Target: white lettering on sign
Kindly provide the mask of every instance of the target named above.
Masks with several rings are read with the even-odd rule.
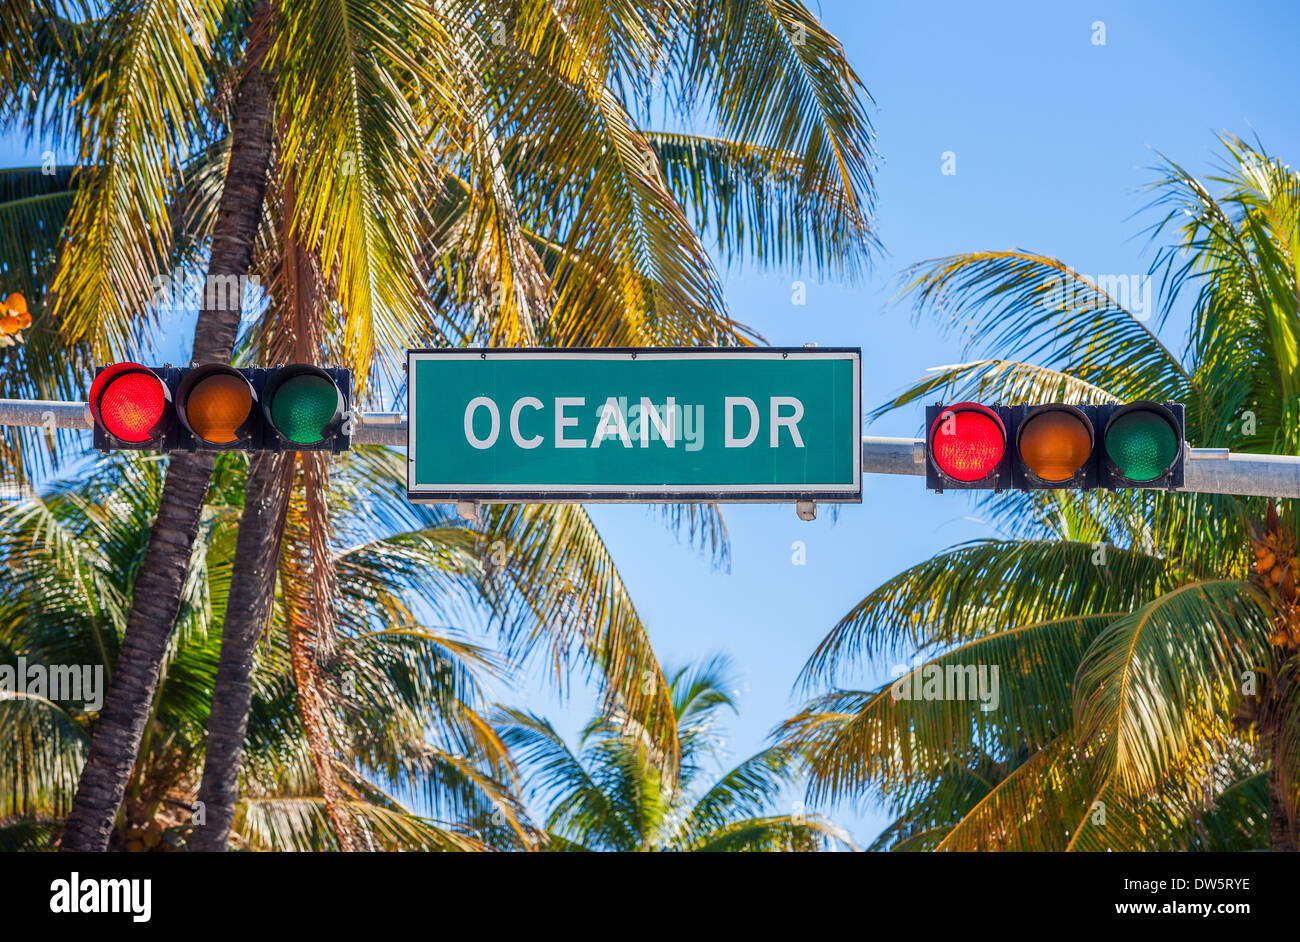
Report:
[[[464,416],[464,429],[467,441],[475,448],[480,450],[492,447],[495,443],[499,434],[500,426],[500,415],[495,402],[491,398],[479,396],[472,399],[467,405]],[[491,424],[489,434],[486,439],[479,439],[474,433],[474,416],[477,409],[485,406],[489,411]]]
[[[770,402],[771,413],[770,424],[770,447],[775,448],[779,447],[779,427],[785,427],[789,429],[795,447],[804,448],[804,445],[796,423],[802,419],[804,410],[801,401],[793,397],[771,397]],[[782,406],[792,406],[794,411],[790,416],[780,416],[780,410]]]
[[[555,422],[555,444],[557,448],[585,448],[587,444],[585,440],[568,439],[564,437],[564,429],[578,424],[579,420],[576,416],[570,417],[565,415],[565,409],[570,406],[581,406],[585,403],[585,399],[581,397],[556,397],[555,402],[556,417]]]
[[[614,397],[609,397],[604,404],[596,430],[591,443],[591,448],[598,448],[605,438],[616,433],[621,440],[624,447],[632,447],[632,442],[630,438],[625,418],[618,400]]]
[[[741,448],[748,447],[757,437],[759,429],[759,411],[753,400],[746,397],[725,397],[725,448]],[[742,405],[747,409],[750,415],[749,431],[744,439],[737,439],[734,434],[734,407]]]
[[[680,436],[689,452],[703,448],[703,404],[679,406],[673,396],[660,406],[643,396],[638,404],[628,406],[626,397],[609,397],[589,414],[596,416],[595,430],[589,442],[578,428],[583,422],[577,413],[587,402],[583,397],[558,397],[554,399],[554,448],[598,448],[607,440],[616,437],[624,448],[649,448],[658,439],[671,449]],[[762,430],[762,415],[759,405],[747,396],[726,396],[723,405],[724,448],[747,448],[754,444]],[[465,439],[474,449],[486,450],[498,442],[502,425],[499,405],[489,396],[478,396],[468,401],[463,417]],[[767,420],[769,448],[781,447],[781,429],[787,429],[792,447],[805,448],[798,425],[805,415],[803,401],[791,396],[770,396]],[[546,442],[545,434],[525,435],[522,423],[535,430],[538,417],[531,420],[523,414],[526,408],[542,414],[548,405],[535,396],[522,396],[511,405],[507,422],[510,438],[517,447],[531,451]],[[488,433],[481,438],[476,431],[479,409],[488,411]],[[741,409],[748,413],[748,424],[736,416]],[[742,424],[745,432],[737,434]]]
[[[520,448],[529,449],[538,447],[544,440],[544,436],[539,434],[528,439],[522,437],[519,428],[519,418],[521,409],[527,406],[534,409],[543,409],[543,402],[535,397],[529,396],[517,400],[510,411],[510,429],[513,440]]]
[[[641,448],[649,447],[651,427],[652,423],[659,435],[668,447],[673,447],[675,443],[675,416],[676,410],[674,397],[668,397],[665,408],[667,419],[666,423],[657,408],[648,397],[642,397],[640,401],[640,413],[641,419],[640,430]]]

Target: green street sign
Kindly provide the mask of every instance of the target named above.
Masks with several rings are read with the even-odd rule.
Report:
[[[408,497],[414,501],[556,502],[787,501],[859,502],[861,498],[861,354],[858,348],[490,349],[418,350],[408,352]]]

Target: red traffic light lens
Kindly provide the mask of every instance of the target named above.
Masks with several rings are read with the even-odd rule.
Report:
[[[965,482],[975,482],[985,479],[995,470],[1005,451],[1005,428],[996,414],[986,407],[973,403],[960,403],[945,409],[936,419],[929,434],[930,454],[940,470],[954,480]]]
[[[107,432],[122,441],[136,443],[148,441],[153,437],[166,409],[167,395],[162,382],[154,373],[142,369],[122,372],[107,382],[97,400],[99,418]]]

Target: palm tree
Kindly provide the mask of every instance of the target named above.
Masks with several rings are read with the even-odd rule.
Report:
[[[531,797],[547,807],[544,828],[546,849],[562,851],[809,851],[828,849],[834,842],[853,846],[844,830],[818,815],[768,813],[771,805],[793,784],[802,769],[796,752],[779,747],[769,748],[741,762],[710,784],[704,777],[719,748],[718,712],[736,708],[727,661],[718,658],[676,671],[668,682],[681,745],[681,769],[673,775],[643,730],[600,713],[586,725],[575,754],[547,720],[525,711],[502,710],[498,724],[501,737],[520,762]]]
[[[1078,494],[1056,491],[992,498],[987,507],[1008,536],[957,546],[900,574],[874,591],[842,619],[805,665],[805,681],[832,684],[838,670],[869,657],[881,666],[919,653],[922,662],[903,679],[919,682],[927,670],[1000,665],[1000,694],[989,710],[967,700],[900,699],[890,683],[869,691],[834,690],[813,701],[784,727],[784,742],[810,750],[813,795],[822,798],[874,793],[899,814],[881,843],[899,847],[1053,849],[1224,848],[1259,847],[1294,851],[1300,800],[1300,690],[1297,685],[1295,504],[1211,495],[1132,492]],[[918,265],[910,286],[922,308],[934,306],[963,328],[984,357],[944,368],[879,409],[878,414],[932,395],[1002,401],[1179,401],[1186,404],[1187,438],[1194,445],[1300,455],[1300,366],[1295,357],[1300,176],[1258,147],[1224,137],[1224,165],[1206,182],[1166,159],[1154,187],[1161,216],[1151,232],[1168,240],[1152,269],[1162,289],[1162,320],[1147,325],[1095,283],[1054,258],[1018,249],[960,255]],[[1170,352],[1157,329],[1188,293],[1191,312],[1184,355]]]
[[[184,241],[172,219],[180,214],[209,245],[209,275],[248,274],[254,243],[270,244],[273,265],[297,242],[339,313],[325,349],[353,367],[365,402],[373,402],[406,346],[476,338],[556,344],[748,342],[746,331],[727,316],[715,274],[692,221],[716,231],[725,253],[852,272],[870,247],[871,132],[859,100],[861,86],[836,42],[799,4],[667,2],[639,8],[559,7],[534,0],[520,4],[279,2],[166,4],[150,0],[123,0],[93,25],[85,111],[78,126],[88,178],[79,189],[53,290],[57,318],[69,340],[88,338],[102,357],[131,349],[153,283]],[[129,773],[170,631],[210,469],[204,458],[176,456],[143,570],[132,624],[74,814],[70,849],[103,846]],[[641,692],[640,676],[623,669],[645,663],[644,652],[585,649],[604,671],[609,689],[675,752],[662,691]],[[711,115],[720,137],[655,136],[637,127],[656,78],[677,103]],[[274,467],[251,477],[241,573],[263,574],[257,563],[274,555],[276,514],[259,512]],[[228,664],[238,674],[269,590],[241,577]],[[242,312],[203,308],[196,333],[196,359],[227,360]],[[214,154],[225,167],[223,186],[206,185],[195,157]],[[270,180],[292,240],[283,239],[262,197]],[[221,709],[223,738],[237,732],[240,697]],[[229,795],[231,749],[213,789]],[[177,214],[182,198],[195,194],[200,211]],[[308,507],[317,542],[324,509]]]
[[[402,849],[484,849],[485,821],[527,840],[511,790],[512,766],[503,746],[479,712],[484,681],[502,678],[503,659],[440,623],[461,614],[482,593],[476,532],[437,517],[389,520],[362,511],[341,522],[332,560],[344,613],[338,625],[337,656],[322,679],[333,694],[326,700],[337,750],[328,757],[343,794],[339,806],[359,847]],[[63,480],[0,508],[0,563],[9,575],[0,587],[0,664],[88,665],[109,674],[125,631],[133,575],[149,538],[143,523],[155,512],[164,486],[158,460],[115,458],[101,464],[92,477]],[[174,641],[167,652],[149,726],[110,845],[132,850],[190,845],[211,825],[192,805],[203,757],[209,695],[216,675],[246,464],[234,455],[218,460]],[[234,821],[235,845],[253,849],[329,849],[339,846],[297,702],[288,604],[277,603],[253,673],[247,761]],[[99,718],[88,690],[79,702],[8,693],[0,704],[0,848],[49,849],[63,829],[74,787]],[[334,480],[343,499],[401,486],[387,454],[357,454],[344,462]],[[414,815],[393,796],[394,787],[426,801],[436,818]]]

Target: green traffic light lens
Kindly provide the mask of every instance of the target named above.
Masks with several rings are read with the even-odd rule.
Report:
[[[334,383],[322,376],[311,374],[303,374],[286,379],[275,391],[270,405],[272,420],[278,431],[293,443],[308,445],[323,441],[325,427],[335,418],[338,406],[338,394]]]
[[[1178,453],[1178,443],[1175,431],[1166,420],[1154,412],[1135,410],[1123,414],[1110,423],[1105,436],[1105,449],[1124,477],[1134,481],[1150,481],[1162,475],[1174,461]]]

